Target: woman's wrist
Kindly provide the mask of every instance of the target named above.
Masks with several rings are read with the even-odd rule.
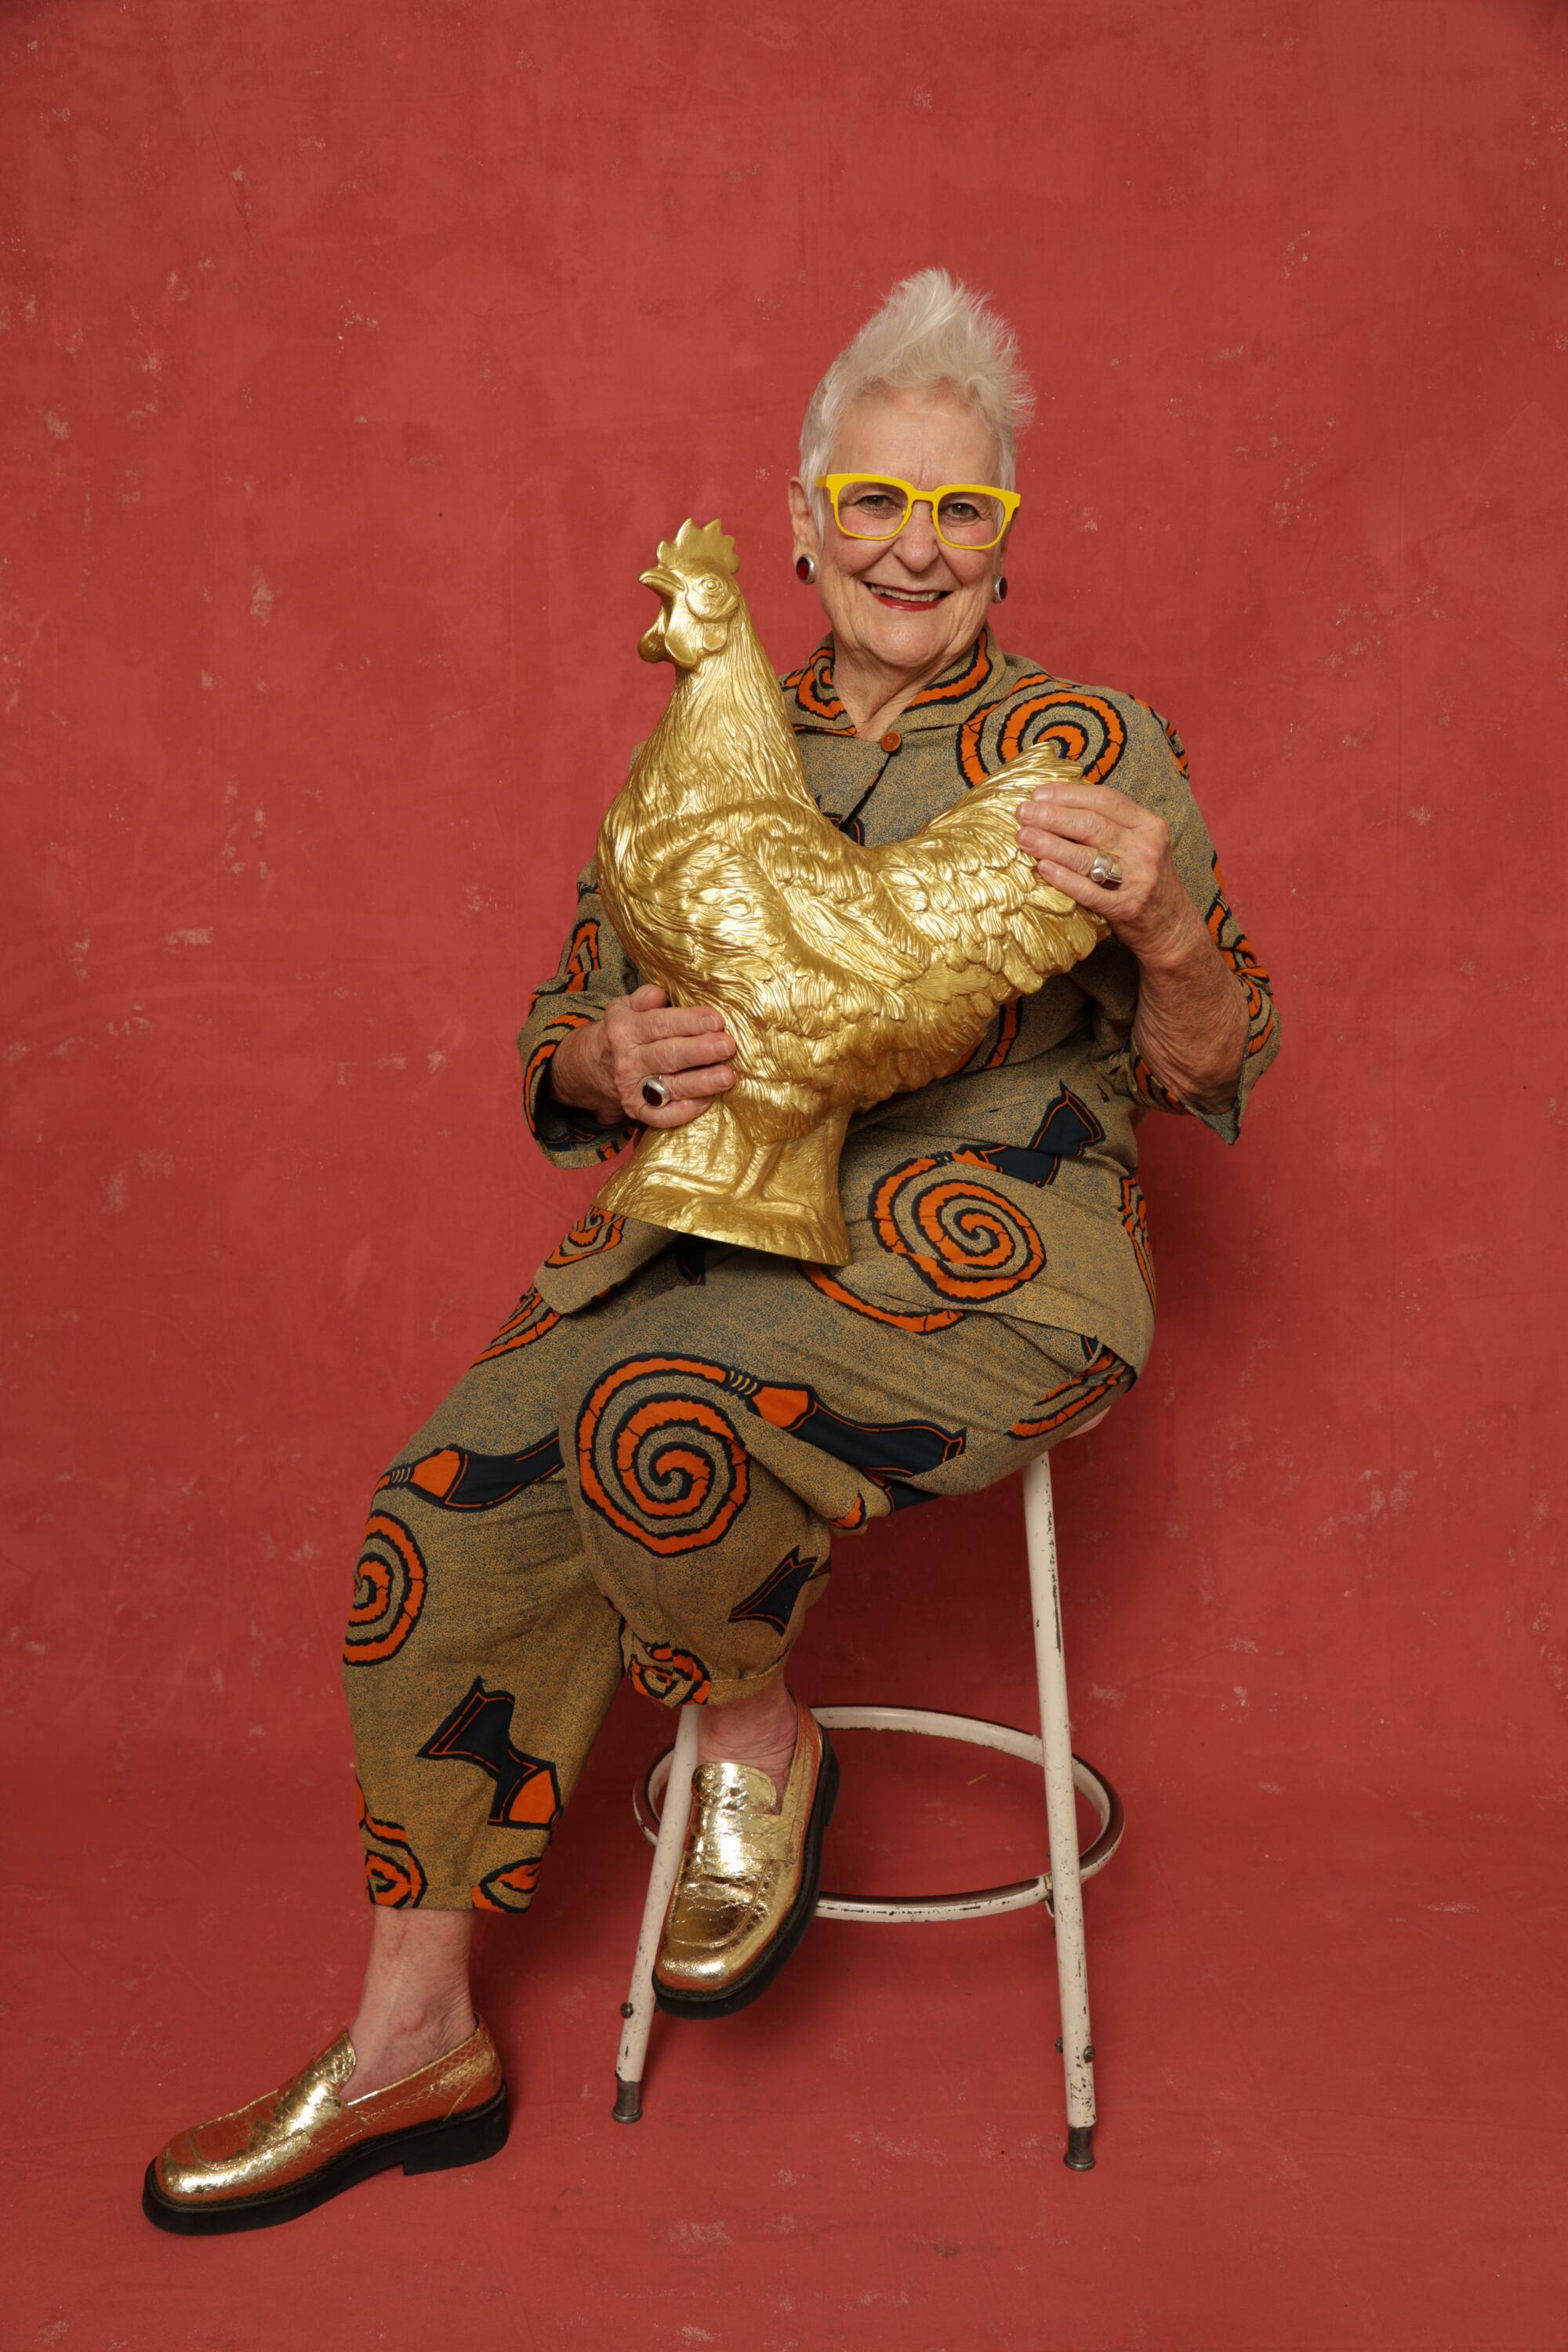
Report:
[[[1134,1048],[1167,1088],[1205,1111],[1222,1110],[1232,1099],[1246,1056],[1248,1018],[1244,992],[1205,928],[1198,922],[1195,940],[1168,961],[1140,959],[1139,1000],[1131,1034]]]
[[[617,1124],[625,1115],[619,1100],[605,1085],[599,1061],[598,1023],[574,1031],[561,1041],[546,1067],[545,1083],[559,1106],[586,1112],[604,1127]]]
[[[1154,975],[1158,979],[1177,979],[1191,975],[1206,964],[1215,952],[1210,933],[1184,889],[1179,895],[1179,902],[1156,936],[1133,947],[1142,975]]]

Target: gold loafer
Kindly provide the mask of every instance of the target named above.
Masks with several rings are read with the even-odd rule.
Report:
[[[691,1811],[679,1867],[652,1974],[658,2008],[687,2018],[727,2015],[745,2006],[767,1987],[796,1948],[815,1911],[819,1892],[822,1840],[836,1803],[839,1774],[834,1749],[810,1710],[801,1706],[795,1751],[777,1811],[773,1781],[756,1767],[727,1762],[701,1764],[693,1774]]]
[[[341,2095],[355,2067],[353,2047],[346,2031],[286,2084],[238,2110],[178,2134],[146,2169],[142,2210],[157,2227],[181,2234],[217,2233],[269,2226],[306,2211],[374,2173],[399,2164],[410,2174],[470,2164],[500,2152],[508,2134],[508,2098],[499,2055],[482,2020],[464,2042],[403,2079],[354,2101]]]

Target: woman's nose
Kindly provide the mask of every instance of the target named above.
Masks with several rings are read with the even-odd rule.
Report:
[[[897,539],[898,551],[912,569],[926,569],[939,553],[940,546],[930,505],[922,502],[912,505],[909,518]]]

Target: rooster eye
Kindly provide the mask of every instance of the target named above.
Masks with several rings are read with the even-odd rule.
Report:
[[[689,589],[689,602],[700,618],[716,617],[722,610],[725,599],[725,585],[712,573],[700,575]]]

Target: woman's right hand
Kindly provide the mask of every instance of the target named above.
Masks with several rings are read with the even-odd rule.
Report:
[[[559,1103],[588,1110],[604,1126],[626,1118],[651,1128],[670,1129],[689,1123],[734,1082],[734,1043],[718,1012],[705,1007],[669,1007],[665,992],[647,982],[630,995],[611,1000],[601,1020],[568,1034],[557,1048],[549,1066],[549,1085]],[[641,1094],[645,1079],[660,1077],[670,1097],[663,1108],[653,1108]]]

